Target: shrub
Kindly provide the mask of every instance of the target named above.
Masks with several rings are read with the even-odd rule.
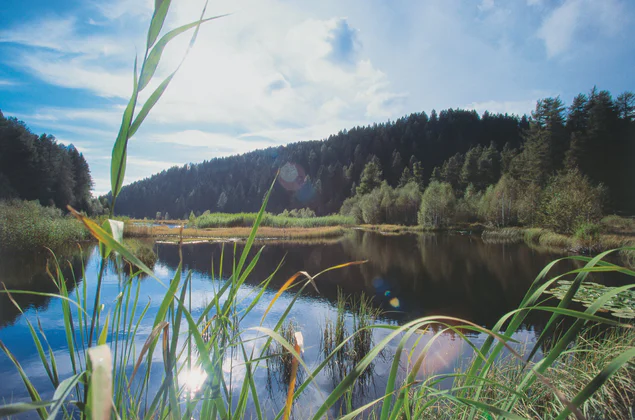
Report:
[[[588,223],[581,223],[577,228],[574,233],[574,237],[586,243],[597,242],[599,239],[601,228],[600,224]]]
[[[452,186],[448,183],[432,181],[423,193],[418,219],[419,223],[424,226],[437,227],[446,226],[452,222],[454,215],[456,200]]]
[[[409,182],[404,186],[396,188],[392,188],[384,181],[379,187],[366,194],[358,194],[345,200],[340,210],[340,214],[353,217],[357,223],[376,224],[384,223],[397,224],[413,225],[417,223],[417,213],[420,205],[421,195],[417,182]]]
[[[592,186],[587,177],[581,174],[579,170],[573,169],[559,174],[551,179],[544,192],[541,207],[542,225],[561,233],[574,233],[578,226],[585,223],[597,223],[602,216],[602,208],[607,193],[603,186]]]

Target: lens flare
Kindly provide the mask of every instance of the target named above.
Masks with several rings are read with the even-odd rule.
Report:
[[[208,374],[199,367],[197,367],[183,372],[179,376],[179,381],[185,388],[189,392],[191,397],[194,397],[196,393],[200,391],[205,383]]]
[[[305,174],[306,176],[304,169],[299,165],[294,163],[288,162],[280,168],[279,181],[282,186],[289,191],[297,191],[301,189],[304,184]]]
[[[389,302],[389,304],[393,307],[398,309],[400,306],[400,302],[398,298],[397,297],[393,297]]]

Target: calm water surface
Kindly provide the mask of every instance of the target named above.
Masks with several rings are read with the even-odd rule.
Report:
[[[375,233],[357,231],[335,241],[317,244],[267,243],[259,262],[238,298],[247,298],[240,304],[248,306],[250,293],[284,261],[262,300],[242,323],[241,329],[257,325],[269,302],[283,283],[297,271],[305,270],[313,274],[331,266],[357,260],[369,260],[366,264],[330,272],[318,279],[319,293],[308,287],[289,315],[305,337],[305,360],[310,367],[315,367],[323,360],[320,348],[323,328],[328,320],[335,321],[338,289],[351,296],[372,295],[374,304],[385,312],[380,323],[400,324],[415,318],[432,315],[446,315],[466,319],[486,327],[492,327],[501,315],[516,307],[534,278],[546,264],[559,256],[530,248],[522,244],[486,244],[479,237],[454,234],[385,236]],[[51,397],[53,390],[41,366],[24,317],[4,295],[0,293],[0,339],[16,356],[44,399]],[[197,316],[211,300],[221,280],[212,280],[211,270],[218,270],[222,244],[193,244],[183,246],[184,269],[192,271],[192,314]],[[67,348],[60,302],[42,296],[14,295],[25,311],[25,316],[33,322],[39,319],[57,359],[60,378],[70,377],[71,368],[64,356]],[[0,280],[10,289],[24,289],[54,293],[56,288],[44,270],[47,254],[0,254]],[[448,333],[435,341],[419,376],[452,371],[472,356],[468,347],[455,335]],[[92,302],[99,265],[98,250],[89,245],[82,255],[60,252],[65,277],[86,282],[89,298]],[[370,401],[383,393],[397,342],[393,342],[372,365],[372,373],[357,387],[353,399],[355,406]],[[284,404],[286,385],[276,369],[260,369],[255,373],[267,414],[277,412]],[[30,399],[17,372],[3,352],[0,357],[0,402],[16,402]],[[337,369],[327,369],[317,380],[318,387],[309,387],[294,410],[297,418],[314,410],[339,380]],[[151,302],[146,321],[136,338],[139,350],[150,332],[153,320],[166,289],[153,279],[141,279],[141,304]],[[179,263],[178,246],[158,243],[155,248],[159,258],[153,270],[165,284],[172,278]],[[515,333],[520,343],[531,343],[548,318],[548,314],[536,314]],[[102,300],[108,308],[122,289],[117,275],[110,270],[104,279]],[[269,326],[273,326],[294,295],[285,292],[268,316]],[[232,371],[232,392],[240,392],[240,367]],[[231,267],[232,246],[226,246],[224,268]],[[557,271],[575,269],[574,262],[564,262]],[[376,329],[373,338],[375,343],[388,333]],[[597,277],[593,280],[614,283],[620,279]],[[473,333],[471,338],[478,344],[486,338]],[[347,313],[347,327],[352,333],[352,315]],[[422,347],[435,331],[430,331],[418,345]],[[157,372],[163,371],[162,363],[155,363]],[[407,360],[404,354],[401,361],[405,371]],[[223,279],[231,273],[224,270]],[[82,265],[86,266],[83,280]]]

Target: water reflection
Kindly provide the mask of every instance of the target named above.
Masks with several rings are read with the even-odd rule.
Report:
[[[363,322],[354,304],[363,295],[370,297],[369,307],[381,310],[380,322],[401,323],[419,317],[437,315],[467,319],[479,325],[491,328],[501,315],[516,307],[538,272],[557,256],[518,244],[486,244],[478,237],[448,234],[387,236],[369,232],[355,231],[338,241],[320,244],[266,243],[259,261],[239,294],[239,301],[246,297],[283,262],[262,299],[267,303],[290,276],[301,270],[316,273],[326,268],[351,261],[368,260],[366,264],[353,266],[326,273],[317,280],[320,293],[309,287],[291,312],[289,320],[305,337],[304,360],[314,369],[330,353],[341,339],[355,330]],[[368,402],[384,391],[393,356],[401,360],[400,380],[436,335],[416,373],[419,380],[433,374],[449,372],[470,357],[469,348],[457,333],[450,331],[435,335],[447,327],[437,325],[429,327],[419,341],[409,340],[401,355],[395,355],[397,343],[391,343],[360,380],[351,398],[355,406]],[[217,290],[220,278],[225,279],[231,274],[234,244],[225,245],[222,274],[218,273],[223,244],[184,244],[182,251],[185,270],[192,270],[192,315],[198,316]],[[319,390],[308,386],[294,414],[300,418],[303,412],[309,414],[365,354],[388,334],[389,330],[376,330],[342,350],[317,380]],[[26,288],[37,291],[56,292],[56,287],[44,269],[48,256],[44,254],[0,256],[0,279],[10,288]],[[39,387],[47,382],[45,374],[39,374],[36,349],[30,344],[27,327],[5,295],[0,294],[0,339],[21,357],[22,366],[34,374],[34,383]],[[37,310],[54,352],[63,353],[67,348],[59,323],[61,312],[59,302],[32,295],[15,295],[30,318]],[[99,259],[97,251],[92,249],[82,255],[75,251],[61,257],[63,273],[73,288],[73,272],[81,282],[82,262],[86,267],[88,300],[92,299]],[[260,369],[254,372],[255,379],[270,396],[262,401],[268,412],[278,411],[284,404],[288,379],[278,366],[275,371]],[[147,321],[136,338],[141,348],[166,290],[150,279],[142,279],[140,296],[150,302]],[[156,275],[166,284],[179,265],[179,249],[176,245],[159,244],[154,246],[159,258],[154,269]],[[0,398],[11,398],[15,401],[28,399],[27,391],[15,388],[20,382],[14,368],[6,357],[0,354],[0,376],[7,379],[0,384]],[[531,342],[550,316],[546,312],[529,317],[515,336],[520,342]],[[240,393],[241,360],[225,360],[223,368],[233,391]],[[118,277],[111,272],[104,280],[102,303],[111,304],[121,289]],[[194,369],[178,379],[194,394],[205,385],[206,377]],[[271,311],[267,318],[273,323],[291,301],[291,295],[285,292]],[[257,305],[241,325],[242,329],[258,324],[266,306]],[[477,346],[485,337],[465,330]],[[561,271],[576,268],[576,263],[568,261],[557,268]],[[595,275],[594,281],[608,282],[613,280]],[[60,365],[60,377],[66,377],[66,367]],[[243,244],[235,244],[237,253],[242,252]],[[342,305],[342,296],[353,297]],[[159,376],[162,368],[160,362],[157,366]],[[459,324],[448,319],[447,325]],[[255,340],[253,346],[263,345]]]
[[[521,244],[487,245],[478,237],[458,235],[418,235],[384,236],[376,233],[356,231],[334,244],[267,244],[258,263],[248,282],[256,286],[274,271],[282,259],[283,264],[271,283],[271,288],[278,289],[292,274],[302,270],[315,274],[325,268],[352,261],[369,260],[366,264],[350,267],[327,273],[318,279],[320,294],[308,287],[304,293],[311,298],[327,299],[331,304],[336,305],[338,287],[347,295],[365,294],[373,297],[373,302],[384,310],[390,318],[399,321],[430,315],[447,315],[466,319],[491,328],[500,316],[516,306],[539,271],[558,255],[538,251]],[[210,273],[213,267],[218,270],[223,244],[184,245],[183,256],[186,268],[202,273]],[[157,247],[159,261],[173,269],[177,267],[179,261],[178,246],[163,244]],[[223,276],[230,276],[233,254],[230,244],[224,252]],[[561,270],[574,268],[573,261],[562,265]],[[237,244],[237,249],[240,253],[243,245]]]
[[[56,250],[55,255],[44,249],[38,252],[27,253],[23,252],[3,252],[0,256],[0,282],[5,286],[0,285],[0,289],[32,291],[46,293],[60,293],[50,273],[55,273],[56,267],[56,261],[66,281],[66,285],[69,293],[73,291],[76,284],[82,281],[82,263],[87,261],[87,256],[78,246],[70,246]],[[41,295],[13,293],[12,297],[20,306],[25,311],[31,310],[46,311],[50,298]],[[21,313],[5,293],[0,293],[0,329],[13,324]],[[48,263],[50,274],[46,269]]]

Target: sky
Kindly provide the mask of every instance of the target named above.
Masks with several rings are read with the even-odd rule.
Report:
[[[396,119],[409,113],[454,108],[519,114],[531,113],[537,99],[558,95],[568,104],[576,94],[589,91],[593,86],[618,94],[635,88],[635,0],[406,0],[400,1],[378,0],[211,0],[205,16],[231,14],[203,25],[196,42],[162,99],[130,142],[126,184],[172,167],[298,141],[322,139],[343,129]],[[134,57],[144,55],[147,31],[154,4],[154,0],[0,0],[0,111],[25,121],[33,132],[53,134],[62,144],[74,144],[89,162],[95,184],[95,196],[110,191],[110,156],[124,109],[132,90]],[[153,81],[141,94],[142,101],[180,64],[189,41],[188,34],[169,43]],[[173,0],[163,32],[199,19],[205,0]]]

